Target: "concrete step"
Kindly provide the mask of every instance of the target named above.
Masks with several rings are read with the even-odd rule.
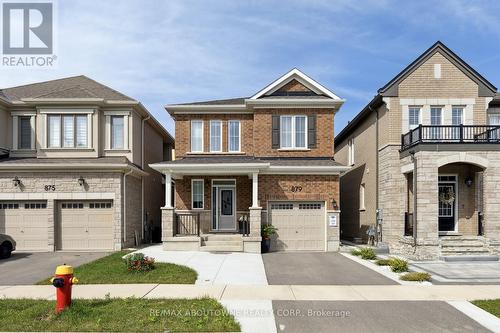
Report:
[[[482,242],[478,241],[465,241],[461,242],[455,241],[451,241],[447,242],[441,242],[441,247],[483,247],[486,245]]]
[[[466,255],[489,255],[490,253],[489,251],[485,250],[478,250],[458,251],[443,251],[442,249],[441,254],[441,255],[446,256],[461,255],[459,256]]]
[[[202,241],[202,246],[242,246],[243,242],[241,239],[240,240],[222,241],[217,240],[217,241],[212,240]]]
[[[453,262],[472,261],[499,261],[499,257],[494,255],[466,255],[454,256],[450,255],[448,256],[444,255],[440,257],[441,260],[449,262]]]
[[[205,241],[240,241],[242,240],[242,236],[239,234],[213,234],[209,235],[204,235],[200,238]]]
[[[463,236],[459,235],[461,236],[440,236],[440,241],[483,241],[485,237],[481,236]]]
[[[199,250],[201,251],[208,252],[243,252],[243,244],[237,246],[233,245],[228,245],[208,246],[201,246]]]

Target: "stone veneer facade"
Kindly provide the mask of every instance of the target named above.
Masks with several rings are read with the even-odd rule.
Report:
[[[141,236],[141,180],[133,176],[127,176],[127,228],[126,236],[124,233],[122,220],[124,208],[122,203],[123,199],[123,174],[118,172],[25,172],[9,173],[1,173],[0,182],[0,201],[46,200],[48,215],[48,238],[47,251],[54,251],[56,246],[55,241],[55,234],[57,219],[57,201],[64,200],[113,200],[114,213],[113,228],[113,236],[114,250],[119,250],[125,247],[134,245],[134,239],[136,231]],[[16,175],[21,181],[23,186],[17,187],[12,186],[12,180]],[[44,185],[55,185],[56,190],[52,192],[44,192]],[[77,183],[81,175],[86,180],[83,187]]]

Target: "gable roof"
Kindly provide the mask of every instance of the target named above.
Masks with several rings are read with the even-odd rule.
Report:
[[[441,41],[437,41],[416,59],[405,68],[385,85],[378,90],[378,93],[384,96],[397,96],[399,83],[406,78],[431,57],[438,52],[446,58],[472,80],[478,84],[479,88],[479,96],[494,96],[496,92],[497,88],[463,60],[443,43]]]
[[[287,84],[293,81],[297,81],[304,86],[317,95],[323,95],[335,100],[341,100],[341,98],[331,91],[296,68],[294,68],[288,72],[265,87],[248,99],[253,100],[258,99],[262,97],[271,95]]]
[[[106,100],[129,101],[135,101],[135,100],[109,87],[87,77],[83,75],[76,76],[41,82],[2,89],[1,92],[9,101],[20,101],[23,99],[60,98],[101,98]]]

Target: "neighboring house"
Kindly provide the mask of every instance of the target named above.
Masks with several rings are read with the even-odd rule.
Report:
[[[377,225],[382,242],[387,243],[392,253],[402,253],[416,258],[427,259],[460,255],[489,255],[498,253],[500,237],[500,98],[495,87],[442,43],[437,42],[382,88],[373,99],[335,138],[337,160],[353,167],[341,177],[342,238],[357,241],[366,240],[368,227]]]
[[[0,90],[0,144],[3,154],[0,160],[0,233],[10,234],[16,241],[18,250],[31,251],[76,250],[118,250],[150,239],[154,228],[159,233],[161,218],[160,208],[163,204],[162,175],[148,167],[148,164],[170,159],[174,140],[139,102],[84,76],[76,76],[67,78],[4,89]]]
[[[166,106],[167,110],[176,122],[176,161],[155,164],[150,166],[166,175],[166,205],[163,209],[162,236],[165,250],[216,250],[260,252],[261,224],[270,223],[278,228],[271,245],[273,250],[302,250],[333,251],[338,249],[339,207],[339,173],[348,169],[334,160],[334,116],[343,103],[342,99],[298,70],[293,69],[251,97]],[[175,207],[170,206],[172,182],[175,182]],[[243,220],[249,221],[249,238],[240,234],[245,232]]]

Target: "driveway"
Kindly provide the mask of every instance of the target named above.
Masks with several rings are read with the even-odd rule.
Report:
[[[0,285],[29,285],[34,284],[45,278],[53,275],[58,265],[67,264],[75,267],[100,258],[108,254],[104,252],[79,252],[75,253],[61,252],[33,253],[22,253],[14,252],[10,258],[0,260]]]
[[[446,262],[441,261],[437,262],[411,262],[410,269],[418,271],[422,271],[423,270],[429,272],[432,276],[434,284],[500,284],[500,262],[475,261],[465,262]]]
[[[392,301],[388,302],[374,301],[337,301],[333,302],[311,301],[273,301],[277,332],[291,333],[298,332],[384,332],[388,333],[439,332],[491,332],[478,323],[445,302],[429,301]]]
[[[221,253],[215,253],[196,251],[164,251],[162,245],[154,245],[136,251],[154,258],[158,262],[172,263],[187,266],[198,272],[198,278],[195,284],[200,285],[223,284],[246,285],[267,285],[266,273],[264,269],[264,265],[260,254],[235,252]]]
[[[393,285],[398,283],[372,270],[353,261],[345,257],[339,253],[323,252],[275,252],[262,255],[269,284],[282,285],[387,285]]]

